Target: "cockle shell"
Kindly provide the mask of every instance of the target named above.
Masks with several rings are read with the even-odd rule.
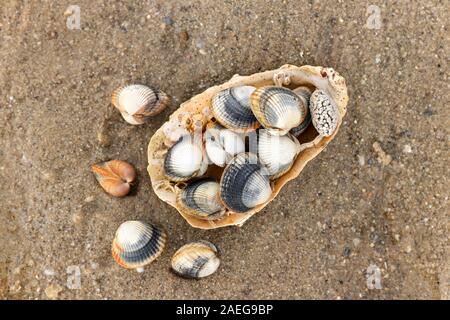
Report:
[[[202,145],[201,138],[191,135],[184,135],[169,149],[165,157],[164,164],[164,170],[166,177],[175,182],[185,181],[200,174],[204,171],[202,169],[204,162],[204,153]]]
[[[220,264],[220,260],[218,256],[218,251],[215,245],[207,241],[201,240],[199,241],[191,242],[181,247],[174,255],[171,262],[172,270],[177,274],[183,277],[197,279],[209,276],[217,270]]]
[[[108,193],[114,196],[118,197],[122,197],[128,194],[130,190],[132,184],[136,177],[136,172],[132,165],[124,161],[118,160],[113,160],[105,162],[92,165],[91,169],[95,177],[104,190]]]
[[[339,120],[339,111],[337,106],[323,90],[315,90],[311,96],[310,102],[310,106],[312,121],[314,126],[319,133],[320,134],[326,137],[332,135],[336,128]]]
[[[220,183],[220,196],[226,207],[235,212],[246,212],[259,205],[265,202],[269,199],[272,192],[269,177],[269,172],[259,161],[257,155],[250,153],[241,153],[236,156],[227,166],[224,171]]]
[[[307,106],[306,109],[306,115],[304,120],[298,126],[291,129],[290,132],[293,136],[297,137],[301,134],[307,129],[311,122],[311,114],[309,109],[310,97],[312,92],[310,88],[306,87],[299,87],[293,90],[301,99],[302,99],[305,106]]]
[[[153,261],[162,253],[166,242],[166,233],[160,227],[140,221],[126,221],[120,225],[116,232],[112,245],[112,255],[115,261],[122,267],[130,269],[136,269],[141,268]]]
[[[268,130],[261,129],[258,133],[258,157],[262,164],[266,167],[269,172],[271,181],[279,177],[289,170],[293,163],[299,151],[300,144],[296,138],[289,134],[283,136],[271,135]]]
[[[162,91],[144,85],[136,84],[125,86],[120,87],[113,91],[112,96],[112,103],[121,113],[124,119],[130,124],[137,125],[145,123],[148,118],[157,114],[164,110],[170,102],[169,96]]]
[[[220,184],[213,179],[208,178],[199,180],[189,183],[178,195],[177,200],[178,207],[187,213],[199,218],[208,220],[220,218],[225,213],[225,209],[220,200],[219,194]]]
[[[216,123],[211,123],[207,128],[204,134],[204,139],[205,149],[209,159],[218,166],[223,167],[237,154],[245,151],[245,143],[243,137],[237,133],[234,132],[221,126]]]
[[[148,158],[149,164],[147,168],[150,176],[153,189],[159,198],[177,209],[179,208],[176,202],[177,194],[183,189],[171,181],[164,174],[164,156],[167,151],[176,141],[164,130],[169,124],[174,127],[181,127],[191,132],[195,129],[191,127],[192,120],[202,123],[203,128],[213,120],[211,100],[219,92],[229,88],[246,85],[258,88],[278,84],[276,79],[283,79],[282,84],[292,89],[305,86],[322,90],[328,95],[337,106],[339,114],[336,130],[328,137],[319,134],[311,124],[298,138],[301,145],[299,152],[291,168],[279,178],[271,182],[272,192],[269,199],[265,202],[244,213],[240,213],[227,209],[226,214],[219,220],[208,220],[200,219],[179,210],[182,217],[193,227],[204,229],[210,229],[234,225],[241,226],[247,220],[273,200],[287,182],[297,177],[308,162],[317,156],[335,137],[346,111],[348,99],[347,90],[344,78],[332,68],[309,66],[302,66],[284,65],[278,69],[266,71],[246,76],[237,75],[221,85],[214,86],[184,102],[170,117],[168,121],[152,136],[148,148]],[[221,168],[209,168],[205,175],[219,180],[222,174]]]
[[[251,103],[251,108],[258,121],[261,123],[264,128],[271,131],[272,134],[284,135],[285,134],[302,123],[306,116],[307,110],[307,106],[301,98],[291,90],[287,88],[275,86],[264,86],[254,91],[250,97]]]
[[[251,86],[237,86],[232,88],[224,89],[213,96],[211,104],[211,111],[218,122],[227,128],[240,132],[244,132],[251,131],[257,128],[259,125],[250,107],[250,97],[255,88]]]

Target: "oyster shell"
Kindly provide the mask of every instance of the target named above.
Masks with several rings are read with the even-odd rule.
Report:
[[[176,200],[177,196],[181,191],[182,187],[170,181],[164,174],[164,160],[166,152],[176,141],[172,134],[164,128],[175,127],[186,132],[193,132],[201,127],[203,131],[214,118],[211,109],[212,98],[219,92],[229,88],[246,85],[258,88],[265,86],[282,85],[290,89],[294,89],[303,86],[310,88],[322,90],[333,101],[337,108],[338,114],[336,127],[329,137],[318,133],[311,124],[298,138],[300,145],[297,157],[289,170],[281,176],[271,182],[272,192],[268,200],[244,213],[235,212],[228,209],[224,216],[217,220],[208,220],[200,219],[179,210],[184,219],[193,227],[204,229],[209,229],[233,225],[240,226],[253,215],[261,210],[271,201],[275,198],[285,184],[298,176],[308,162],[318,155],[336,135],[344,117],[348,100],[346,84],[344,78],[331,68],[308,66],[299,67],[291,65],[284,65],[278,69],[258,73],[248,76],[242,76],[236,75],[223,84],[211,87],[202,93],[181,104],[180,108],[174,112],[166,123],[151,138],[148,149],[148,156],[149,164],[147,168],[151,179],[153,189],[159,198],[178,209]],[[224,169],[213,166],[209,166],[205,176],[220,179]]]

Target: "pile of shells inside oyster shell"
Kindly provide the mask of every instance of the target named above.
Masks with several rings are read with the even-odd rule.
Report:
[[[268,200],[272,192],[271,183],[288,171],[303,147],[298,140],[312,123],[318,134],[329,137],[336,130],[339,114],[336,104],[324,91],[307,87],[299,87],[292,90],[281,86],[267,86],[256,88],[252,86],[237,86],[220,91],[212,98],[211,107],[213,117],[210,123],[196,132],[183,134],[168,150],[164,159],[164,173],[167,178],[182,188],[175,201],[185,212],[200,219],[211,220],[221,219],[227,210],[243,214]],[[118,227],[112,246],[113,259],[122,267],[142,271],[144,266],[155,260],[162,252],[166,243],[167,235],[163,229],[155,225],[141,221],[126,221]],[[165,108],[171,99],[164,92],[141,85],[131,85],[119,88],[113,92],[112,103],[119,110],[126,121],[134,125],[142,124]],[[208,241],[200,240],[183,245],[172,257],[172,270],[181,277],[200,278],[213,274],[218,268],[220,263],[216,246]],[[95,177],[106,192],[114,196],[121,197],[127,195],[136,176],[134,168],[124,161],[113,160],[91,166]],[[204,174],[212,167],[218,169],[220,180]]]
[[[250,86],[238,86],[219,91],[211,100],[212,117],[210,122],[191,133],[184,133],[167,151],[164,158],[164,176],[182,189],[177,194],[177,208],[188,214],[200,219],[213,220],[221,219],[227,212],[244,213],[268,201],[272,193],[272,184],[292,167],[296,158],[306,145],[299,142],[303,133],[312,125],[321,136],[331,136],[338,125],[339,110],[333,100],[322,90],[313,90],[305,86],[299,87],[292,90],[281,86],[265,86],[257,88]]]

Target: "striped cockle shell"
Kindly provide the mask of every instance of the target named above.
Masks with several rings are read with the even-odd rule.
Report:
[[[211,107],[212,114],[220,124],[229,129],[239,132],[246,132],[255,130],[255,129],[260,126],[252,111],[250,105],[250,96],[255,91],[255,87],[249,86],[237,86],[220,91],[212,98]]]
[[[181,247],[174,255],[171,262],[172,270],[177,274],[183,277],[197,279],[209,276],[217,270],[220,264],[220,260],[218,256],[218,251],[216,246],[208,241],[201,240],[199,241],[191,242]]]
[[[104,190],[109,194],[118,197],[122,197],[128,194],[130,190],[132,184],[136,177],[136,172],[132,165],[124,161],[120,160],[112,160],[110,161],[104,162],[92,165],[91,169],[95,177]]]
[[[220,183],[220,196],[226,207],[235,212],[245,212],[267,201],[270,197],[272,191],[269,178],[269,173],[267,169],[261,165],[256,155],[252,153],[241,153],[234,157],[225,169],[222,175]]]
[[[339,119],[339,112],[338,108],[333,100],[322,90],[315,90],[311,96],[310,103],[310,110],[313,124],[316,129],[320,135],[327,137],[333,134],[334,131],[336,130]]]
[[[122,86],[113,91],[112,96],[112,103],[121,113],[124,119],[130,124],[137,125],[145,123],[148,118],[157,114],[164,110],[170,102],[170,99],[168,95],[162,91],[154,88],[139,84],[133,84],[126,86]]]
[[[172,146],[171,146],[166,155],[164,161],[164,173],[170,180],[175,182],[186,181],[193,177],[203,174],[207,167],[207,163],[205,160],[205,155],[202,144],[201,137],[196,137],[198,136],[188,134],[183,136]]]
[[[210,161],[218,166],[223,167],[237,154],[245,151],[245,143],[243,138],[240,134],[236,133],[229,129],[227,129],[216,123],[212,123],[208,125],[204,135],[204,143],[206,152]]]
[[[306,115],[304,120],[298,126],[291,129],[290,132],[293,136],[297,137],[307,129],[311,122],[311,114],[309,109],[310,97],[312,92],[310,88],[302,86],[293,90],[303,101],[304,105],[306,106],[305,111],[306,109]]]
[[[167,237],[165,231],[154,225],[139,221],[126,221],[120,225],[116,232],[112,245],[112,254],[115,261],[122,267],[130,269],[139,269],[150,263],[158,257],[163,251]]]
[[[177,203],[185,212],[201,219],[212,220],[218,219],[225,213],[225,209],[220,200],[219,194],[220,184],[213,179],[209,178],[198,180],[188,184],[177,196]]]
[[[294,136],[289,134],[282,136],[273,135],[267,130],[261,129],[258,133],[258,157],[262,164],[266,167],[269,172],[271,180],[278,178],[290,169],[298,153],[300,145],[298,141]]]
[[[301,98],[291,90],[287,88],[275,86],[265,86],[259,88],[253,92],[250,98],[251,102],[251,108],[255,116],[264,128],[271,131],[272,134],[284,135],[285,134],[302,123],[306,116],[307,111],[306,106]]]

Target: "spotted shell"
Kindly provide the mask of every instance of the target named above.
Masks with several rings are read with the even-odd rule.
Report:
[[[182,208],[185,212],[201,219],[212,220],[220,218],[225,212],[224,207],[220,200],[219,194],[220,184],[213,179],[208,178],[195,181],[189,184],[178,194],[177,201],[179,208]]]
[[[114,107],[115,107],[120,111],[123,118],[129,123],[133,125],[139,125],[145,123],[149,117],[154,116],[163,111],[167,107],[170,102],[170,99],[168,95],[162,91],[148,86],[136,84],[126,86],[122,86],[113,91],[111,101]]]
[[[344,78],[332,68],[309,66],[301,66],[285,65],[280,68],[246,76],[236,75],[223,84],[211,87],[181,104],[180,108],[173,113],[168,120],[151,138],[148,148],[148,158],[149,164],[147,168],[150,176],[153,189],[158,197],[178,210],[181,216],[193,227],[204,229],[210,229],[233,225],[242,226],[248,219],[261,210],[276,197],[286,183],[298,176],[308,162],[317,156],[335,137],[345,115],[348,99],[347,90]],[[227,208],[226,213],[221,219],[215,220],[200,219],[186,213],[176,203],[177,194],[184,188],[175,184],[164,175],[164,157],[167,151],[176,141],[165,128],[170,126],[193,132],[191,127],[192,121],[187,121],[183,119],[193,119],[202,123],[203,129],[214,119],[211,103],[213,97],[220,91],[234,87],[248,85],[258,88],[265,86],[279,85],[277,79],[282,79],[281,84],[293,90],[299,87],[305,87],[319,89],[325,92],[336,105],[338,109],[339,115],[336,128],[330,136],[321,136],[311,124],[298,138],[301,144],[297,157],[289,170],[281,176],[271,182],[272,192],[269,199],[265,202],[244,213],[236,212]],[[219,180],[223,169],[209,166],[205,175]]]
[[[141,268],[155,260],[163,251],[167,237],[165,231],[154,225],[139,221],[126,221],[120,225],[116,232],[112,245],[112,255],[115,261],[122,267],[130,269],[136,269]]]
[[[217,270],[220,264],[220,260],[218,256],[218,251],[215,245],[207,241],[201,240],[199,241],[191,242],[181,247],[174,255],[171,262],[172,270],[177,274],[183,277],[197,279],[209,276]]]
[[[301,98],[291,90],[287,88],[276,86],[265,86],[259,88],[253,92],[250,99],[251,101],[251,108],[255,116],[264,128],[271,131],[272,134],[284,135],[285,134],[302,123],[306,116],[307,106]]]
[[[212,99],[211,108],[212,113],[218,122],[227,128],[240,132],[252,131],[258,127],[259,125],[254,115],[250,106],[250,96],[256,88],[249,86],[237,86],[231,88],[225,89],[215,94]]]
[[[107,193],[117,197],[122,197],[128,194],[130,190],[132,184],[136,177],[136,172],[132,165],[124,161],[118,160],[113,160],[105,162],[92,165],[91,169],[95,177],[99,183],[102,187]]]
[[[339,115],[339,111],[337,106],[323,90],[315,90],[311,97],[310,106],[311,112],[312,122],[317,131],[322,135],[327,137],[333,134],[337,127]]]

